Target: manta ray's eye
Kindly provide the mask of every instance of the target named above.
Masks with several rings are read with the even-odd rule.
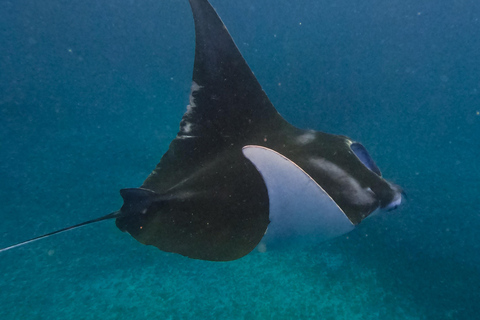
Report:
[[[351,149],[360,161],[370,170],[379,176],[381,176],[381,174],[380,170],[375,163],[364,146],[357,142],[353,142],[350,146]]]

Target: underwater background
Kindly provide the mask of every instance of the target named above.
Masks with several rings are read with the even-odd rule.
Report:
[[[364,220],[353,232],[320,245],[299,250],[254,252],[234,262],[220,263],[193,260],[140,244],[109,220],[0,253],[0,319],[472,319],[480,314],[480,37],[480,2],[475,0],[347,0],[255,0],[229,1],[211,0],[276,109],[293,125],[348,136],[366,146],[387,179],[402,186],[409,197],[399,209]],[[194,54],[194,24],[187,0],[44,1],[0,0],[0,248],[115,211],[123,204],[118,189],[140,186],[175,136],[189,97]]]

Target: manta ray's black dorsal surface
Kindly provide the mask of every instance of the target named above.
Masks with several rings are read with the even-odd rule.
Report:
[[[48,236],[101,220],[115,218],[118,228],[129,233],[141,243],[196,259],[219,261],[235,260],[249,253],[261,242],[266,246],[306,242],[315,243],[347,233],[365,218],[378,209],[394,209],[402,202],[401,189],[382,178],[379,168],[362,145],[346,137],[310,130],[302,130],[291,125],[280,116],[266,95],[242,56],[220,18],[207,0],[190,0],[195,23],[196,41],[194,68],[189,105],[180,123],[180,130],[157,166],[140,188],[124,189],[120,191],[125,203],[119,211],[0,250],[4,251]]]

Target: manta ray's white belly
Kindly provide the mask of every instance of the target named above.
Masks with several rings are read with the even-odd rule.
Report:
[[[243,155],[250,160],[261,174],[268,190],[270,211],[269,215],[270,223],[262,242],[268,244],[299,242],[310,244],[321,242],[344,234],[354,229],[354,226],[340,208],[318,183],[314,181],[310,176],[291,160],[271,149],[259,146],[250,145],[243,148]]]

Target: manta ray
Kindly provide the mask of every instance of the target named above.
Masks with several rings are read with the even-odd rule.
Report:
[[[196,259],[216,261],[228,261],[238,259],[248,254],[261,243],[266,246],[299,241],[314,244],[342,235],[352,230],[364,219],[376,211],[394,209],[403,201],[401,188],[385,180],[364,146],[348,137],[298,128],[290,124],[277,112],[238,49],[222,21],[207,0],[189,0],[194,17],[196,38],[195,56],[189,105],[181,121],[178,133],[156,167],[139,188],[122,189],[120,193],[125,203],[119,210],[102,217],[49,233],[0,250],[4,251],[62,232],[107,219],[116,219],[116,226],[143,244]]]

